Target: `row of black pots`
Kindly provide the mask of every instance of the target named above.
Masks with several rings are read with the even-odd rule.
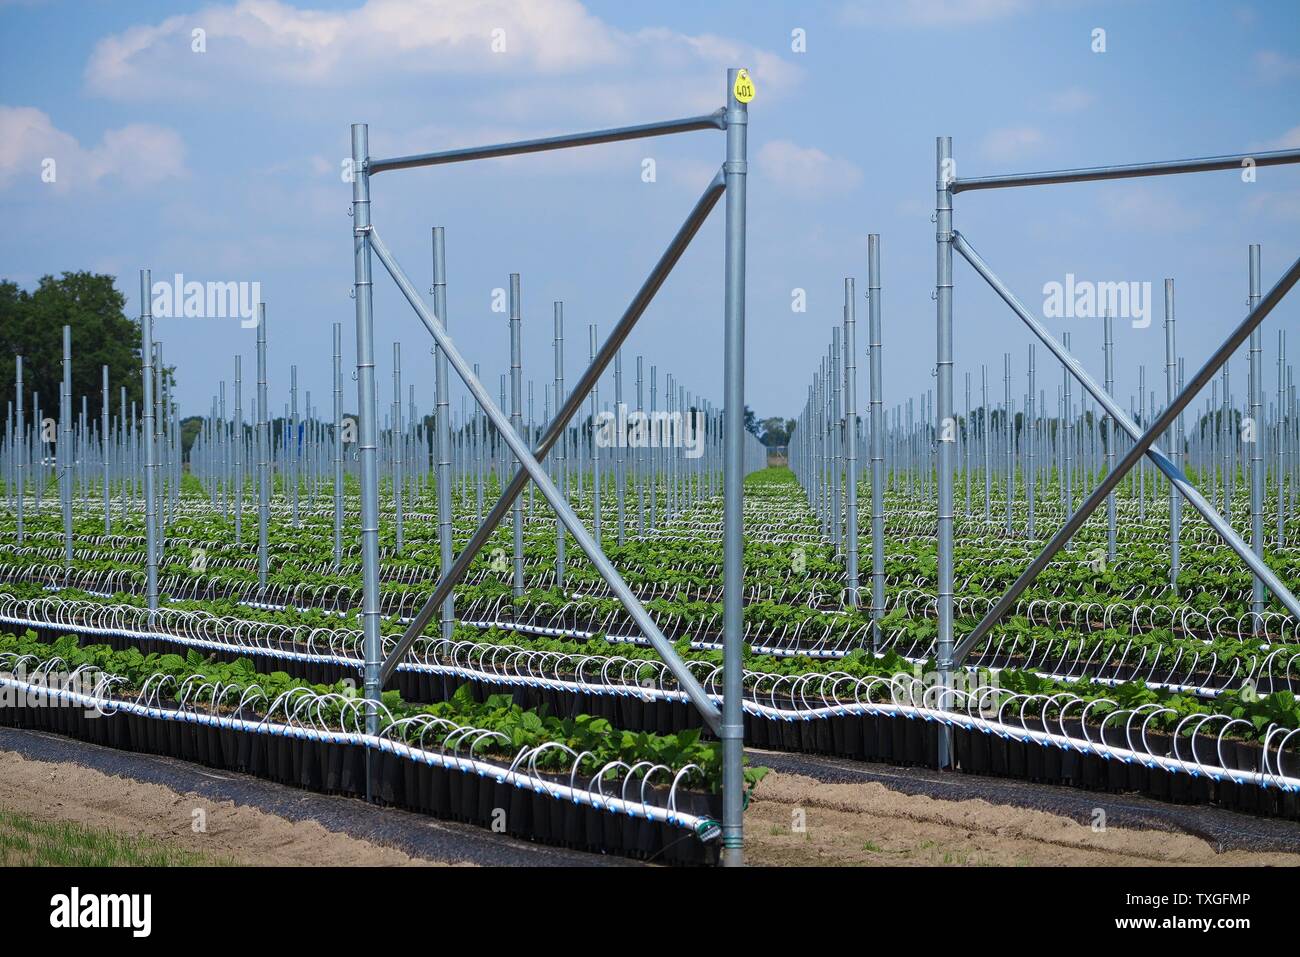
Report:
[[[541,792],[498,782],[493,777],[436,766],[355,745],[319,741],[118,712],[105,716],[76,707],[26,704],[0,708],[0,725],[64,734],[94,744],[127,751],[165,755],[227,771],[245,773],[317,792],[365,798],[369,772],[370,794],[376,802],[438,817],[481,825],[523,839],[597,853],[611,853],[671,864],[710,865],[717,863],[719,842],[704,843],[681,827],[591,808]],[[713,813],[716,800],[712,795],[679,794],[679,810]],[[647,800],[666,804],[667,790],[647,788]],[[566,775],[551,780],[567,784]]]
[[[958,769],[972,773],[1026,778],[1032,781],[1114,791],[1136,791],[1174,802],[1208,803],[1266,816],[1292,816],[1290,796],[1272,788],[1211,781],[1202,776],[1143,766],[1033,743],[1021,744],[977,731],[960,732],[976,742],[964,757],[957,751]],[[937,767],[937,724],[919,719],[859,715],[804,721],[789,721],[745,714],[745,738],[748,746],[910,766]],[[605,718],[616,728],[665,734],[703,726],[697,711],[684,701],[646,700],[638,696],[585,693],[500,682],[464,681],[456,676],[401,669],[390,683],[407,701],[429,703],[448,699],[466,682],[478,702],[493,694],[508,694],[521,708],[547,708],[550,714],[569,717],[585,714]],[[357,674],[349,666],[265,656],[243,656],[233,652],[217,654],[225,660],[250,657],[260,671],[282,670],[315,683],[329,683]],[[1258,771],[1264,767],[1260,744],[1227,740],[1222,746],[1222,757],[1232,769]],[[119,649],[134,646],[142,651],[177,652],[178,644],[164,640],[96,636],[84,640],[109,643]],[[1212,735],[1201,735],[1196,750],[1202,763],[1217,764],[1221,754]],[[1124,724],[1112,721],[1104,729],[1104,743],[1125,748],[1130,744]],[[1155,754],[1175,754],[1172,737],[1148,731],[1145,740]],[[1065,718],[1065,730],[1073,737],[1082,738],[1082,726],[1077,718]],[[1178,743],[1177,755],[1191,763],[1191,743],[1185,738]],[[1135,723],[1131,740],[1141,749],[1140,727]],[[43,629],[43,640],[52,640],[64,632]],[[1091,726],[1089,738],[1102,741],[1101,731]],[[1062,724],[1054,718],[1047,730],[1059,733]]]

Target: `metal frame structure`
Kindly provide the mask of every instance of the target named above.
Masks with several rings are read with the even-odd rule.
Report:
[[[939,399],[935,415],[941,429],[946,417],[951,417],[952,305],[951,251],[955,248],[1063,365],[1064,369],[1094,398],[1113,424],[1130,436],[1134,444],[987,613],[970,634],[954,646],[952,628],[952,478],[947,443],[940,443],[939,582],[939,668],[944,689],[950,688],[952,671],[977,646],[1057,553],[1070,540],[1131,469],[1146,457],[1169,479],[1175,503],[1185,498],[1250,568],[1259,584],[1268,589],[1295,617],[1300,617],[1300,603],[1261,559],[1262,538],[1257,531],[1253,549],[1190,482],[1178,464],[1178,447],[1169,457],[1154,442],[1177,422],[1182,412],[1242,344],[1253,337],[1262,322],[1300,278],[1300,259],[1293,263],[1267,294],[1259,298],[1255,254],[1251,260],[1251,296],[1248,314],[1192,378],[1174,389],[1171,373],[1168,405],[1144,431],[1111,397],[1109,388],[1099,385],[1004,284],[952,224],[952,195],[966,191],[1083,182],[1300,163],[1300,149],[1115,166],[969,178],[955,177],[949,137],[938,138],[936,225],[939,250],[937,274]],[[1173,281],[1166,281],[1167,337],[1172,337]],[[948,764],[947,742],[941,744],[940,765]]]
[[[359,405],[358,440],[361,483],[361,547],[363,568],[364,694],[377,704],[383,686],[438,610],[443,609],[443,633],[450,629],[449,602],[453,588],[531,480],[660,655],[723,748],[723,861],[730,866],[742,864],[743,754],[742,694],[743,536],[742,487],[744,460],[744,309],[748,98],[737,99],[737,85],[749,82],[744,70],[728,69],[726,106],[711,114],[642,125],[385,159],[370,158],[367,125],[352,125],[354,281]],[[446,332],[445,269],[441,226],[435,229],[434,309],[429,310],[375,229],[371,217],[370,180],[377,173],[698,131],[718,130],[726,133],[726,159],[581,377],[569,392],[556,391],[554,416],[531,451],[518,429],[517,340],[518,297],[512,275],[512,370],[515,423],[495,402]],[[725,250],[724,401],[727,414],[724,437],[724,690],[721,710],[678,655],[540,464],[568,426],[723,193],[726,197]],[[444,362],[449,363],[503,439],[520,468],[454,562],[449,562],[450,542],[442,543],[443,568],[436,587],[394,647],[384,656],[379,633],[379,559],[378,420],[374,365],[371,253],[379,259],[436,342],[439,414],[445,409],[447,380]],[[446,456],[439,422],[439,524],[449,521],[442,470]],[[372,732],[378,721],[378,708],[368,707],[368,724]]]

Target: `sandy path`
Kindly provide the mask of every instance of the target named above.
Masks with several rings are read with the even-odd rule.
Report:
[[[1233,850],[1218,854],[1207,841],[1191,835],[1111,827],[1102,831],[1047,812],[992,804],[982,800],[948,801],[903,794],[877,783],[827,784],[798,774],[772,772],[761,782],[745,817],[747,862],[757,866],[916,865],[1086,866],[1091,865],[1259,865],[1300,866],[1300,855]],[[802,812],[804,831],[793,831]]]
[[[10,752],[0,752],[0,806],[48,821],[73,821],[125,835],[143,836],[204,855],[208,859],[224,859],[243,865],[331,866],[342,865],[407,865],[448,863],[413,858],[400,851],[331,831],[314,821],[293,821],[249,807],[177,792],[163,786],[110,775],[71,763],[34,761]],[[202,811],[206,831],[195,832],[196,811]]]

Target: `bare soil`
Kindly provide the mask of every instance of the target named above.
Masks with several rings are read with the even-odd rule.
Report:
[[[206,860],[223,860],[237,865],[328,866],[401,866],[457,863],[412,858],[401,851],[332,831],[313,821],[293,821],[253,808],[176,792],[163,786],[110,775],[72,763],[33,761],[11,752],[0,752],[0,808],[16,811],[42,821],[71,822],[125,836],[147,839],[201,855]]]
[[[845,784],[820,782],[798,774],[772,772],[758,786],[745,818],[746,861],[755,866],[889,866],[954,865],[1029,866],[1193,866],[1300,866],[1300,854],[1233,850],[1220,853],[1208,841],[1188,834],[1111,827],[1099,829],[1047,812],[993,804],[982,800],[947,801],[903,794],[873,782]],[[1104,810],[1104,796],[1098,795],[1099,806]]]

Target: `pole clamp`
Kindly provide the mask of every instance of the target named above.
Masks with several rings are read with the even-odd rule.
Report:
[[[723,163],[723,172],[726,174],[747,175],[747,162],[743,160],[727,161]]]

